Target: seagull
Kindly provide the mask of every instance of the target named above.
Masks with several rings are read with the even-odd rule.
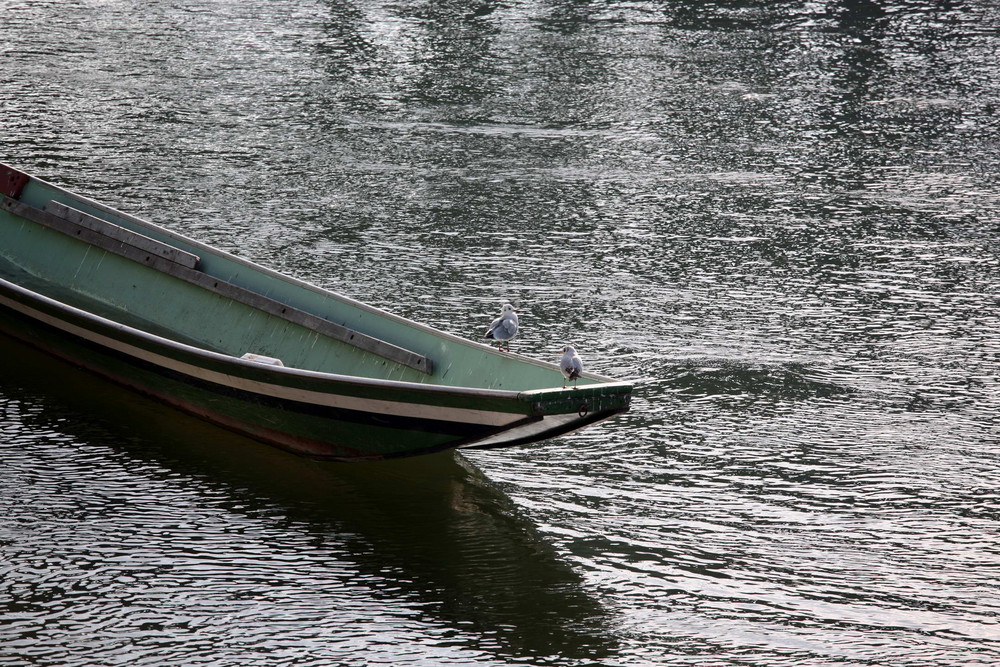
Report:
[[[509,342],[516,334],[518,330],[518,321],[517,310],[509,303],[502,307],[500,316],[493,321],[484,335],[484,337],[494,339],[498,341],[498,349],[505,349],[509,352]]]
[[[563,355],[560,362],[560,369],[565,379],[563,388],[567,387],[565,381],[574,380],[574,388],[576,388],[576,382],[581,375],[583,368],[583,364],[574,347],[566,345],[561,351]]]

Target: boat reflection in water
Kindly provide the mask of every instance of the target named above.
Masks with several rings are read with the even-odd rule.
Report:
[[[141,521],[114,522],[115,511],[101,510],[106,540],[118,545],[116,554],[135,544],[125,576],[142,579],[135,561],[166,562],[174,574],[187,563],[196,576],[175,581],[176,595],[187,598],[182,615],[197,624],[199,588],[210,589],[223,580],[257,603],[249,612],[233,601],[240,623],[273,631],[274,616],[289,620],[281,626],[333,625],[368,636],[368,641],[394,641],[377,635],[378,622],[356,618],[358,601],[344,592],[344,570],[356,597],[379,600],[374,615],[392,599],[402,609],[417,610],[415,622],[433,624],[450,650],[518,659],[599,660],[615,653],[604,609],[583,589],[582,580],[539,535],[530,520],[520,515],[510,499],[461,454],[454,452],[391,461],[341,464],[301,458],[182,415],[0,335],[0,355],[8,362],[0,380],[0,410],[18,409],[18,421],[52,437],[41,445],[47,457],[76,460],[65,474],[56,463],[51,474],[85,478],[71,488],[88,502],[105,497],[113,508],[129,502],[148,508]],[[171,610],[152,599],[152,591],[163,597],[162,571],[149,585],[132,585],[126,603],[132,608],[155,607],[160,627],[171,627]],[[183,499],[173,508],[158,505],[178,493]],[[323,600],[322,620],[316,619],[316,595]],[[178,538],[178,524],[197,527]],[[85,537],[80,544],[62,547],[86,550]],[[381,632],[399,633],[398,622]]]

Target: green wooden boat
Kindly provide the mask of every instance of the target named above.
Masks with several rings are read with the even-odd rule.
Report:
[[[523,444],[559,436],[628,410],[633,385],[586,373],[573,388],[564,388],[559,366],[508,353],[448,334],[285,276],[70,192],[8,166],[0,164],[0,331],[183,411],[264,442],[311,457],[336,460],[366,460],[416,455],[454,448],[490,448]]]

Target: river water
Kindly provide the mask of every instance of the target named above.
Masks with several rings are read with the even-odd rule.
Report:
[[[572,340],[591,370],[639,383],[633,411],[601,426],[553,441],[515,449],[351,466],[304,461],[170,412],[4,339],[0,351],[0,665],[671,665],[947,667],[1000,664],[1000,261],[1000,8],[987,0],[662,0],[146,0],[0,0],[0,160],[244,257],[462,336],[476,337],[506,299],[521,307],[520,354],[554,359],[554,347]]]

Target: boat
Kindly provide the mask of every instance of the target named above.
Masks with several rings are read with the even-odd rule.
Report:
[[[277,272],[77,194],[8,165],[0,164],[0,331],[166,405],[254,439],[311,458],[341,461],[375,460],[427,454],[450,449],[485,449],[521,445],[558,437],[628,411],[634,384],[586,372],[568,389],[557,364],[507,352],[430,327]]]

